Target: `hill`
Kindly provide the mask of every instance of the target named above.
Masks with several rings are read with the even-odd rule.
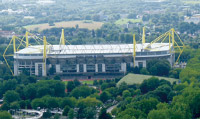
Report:
[[[145,75],[133,74],[129,73],[129,74],[123,77],[117,84],[118,85],[123,82],[125,82],[129,85],[136,84],[141,84],[143,81],[152,77],[151,75]],[[171,83],[176,82],[178,83],[178,79],[170,78],[162,77],[154,76],[160,79],[164,79],[170,81]]]

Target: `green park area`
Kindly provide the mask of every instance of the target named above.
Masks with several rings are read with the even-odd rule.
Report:
[[[134,23],[138,23],[142,21],[141,19],[120,19],[116,21],[115,24],[120,25],[127,24],[129,22]]]
[[[83,85],[87,84],[88,85],[93,85],[93,82],[95,81],[91,80],[79,80]],[[67,85],[68,81],[64,81],[65,85]]]
[[[123,82],[125,82],[129,85],[137,84],[141,84],[143,81],[152,77],[151,75],[145,75],[135,74],[129,73],[129,74],[123,77],[117,84],[118,85],[122,83]],[[163,79],[164,79],[172,83],[174,82],[178,82],[178,79],[170,78],[162,77],[154,76],[156,77],[160,79],[160,80]]]

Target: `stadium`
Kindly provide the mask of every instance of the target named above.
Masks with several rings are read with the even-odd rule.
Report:
[[[58,74],[62,76],[88,76],[89,78],[96,75],[110,75],[108,74],[116,75],[120,75],[126,74],[128,68],[133,67],[146,67],[148,60],[157,59],[165,59],[169,61],[172,67],[176,63],[175,58],[175,48],[180,48],[184,46],[176,46],[177,43],[174,38],[175,31],[173,29],[156,39],[150,43],[145,43],[145,29],[143,29],[143,33],[142,42],[138,44],[136,43],[135,36],[133,36],[133,44],[104,44],[82,45],[66,45],[64,37],[64,30],[62,31],[60,43],[59,45],[52,45],[48,44],[45,36],[43,40],[43,45],[28,45],[28,38],[26,38],[26,47],[17,51],[14,51],[14,70],[13,75],[17,76],[24,70],[29,71],[30,75],[43,76]],[[14,44],[16,39],[12,39]],[[159,39],[163,42],[158,43]],[[13,45],[15,50],[16,46]],[[179,52],[181,53],[183,49]]]

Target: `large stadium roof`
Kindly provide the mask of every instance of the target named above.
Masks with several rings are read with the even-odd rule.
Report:
[[[93,45],[48,45],[47,48],[47,53],[50,54],[98,54],[123,53],[133,53],[134,44],[95,44]],[[148,51],[168,51],[169,49],[169,43],[155,43],[149,46],[150,43],[145,43],[144,45],[140,44],[136,44],[136,52],[141,52],[143,48],[147,47],[149,44]],[[33,45],[35,46],[30,46],[21,50],[17,51],[16,54],[39,54],[43,53],[44,46],[42,45]]]

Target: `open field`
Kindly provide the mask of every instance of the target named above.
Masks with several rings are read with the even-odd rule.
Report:
[[[152,77],[151,75],[146,75],[132,74],[131,73],[127,75],[122,78],[117,84],[118,85],[123,82],[125,82],[129,85],[136,84],[140,84],[146,79],[148,79]],[[170,81],[171,83],[176,82],[178,82],[178,79],[169,78],[163,77],[154,76],[157,77],[160,79],[164,79]]]
[[[66,28],[76,27],[77,23],[79,26],[79,28],[87,28],[91,30],[94,29],[94,30],[99,28],[104,24],[103,22],[99,22],[89,21],[90,22],[86,21],[68,21],[64,22],[60,22],[54,23],[56,25],[52,26],[48,26],[50,25],[48,23],[42,24],[31,25],[25,26],[23,27],[29,31],[32,30],[36,30],[41,31],[46,29],[57,28],[61,27]]]
[[[86,81],[82,81],[81,80],[82,84],[88,84],[86,85],[90,84],[88,85],[93,85],[94,80],[93,82],[93,80],[90,80]]]
[[[188,1],[183,1],[184,3],[189,4],[200,4],[200,0],[186,0]]]
[[[143,20],[139,19],[119,19],[119,20],[115,22],[115,24],[120,25],[127,24],[128,22],[137,23],[141,22]]]
[[[88,85],[93,85],[93,82],[95,81],[91,80],[79,80],[83,85],[88,84],[86,85],[90,84]],[[66,84],[64,85],[67,85],[68,81],[62,81]]]

